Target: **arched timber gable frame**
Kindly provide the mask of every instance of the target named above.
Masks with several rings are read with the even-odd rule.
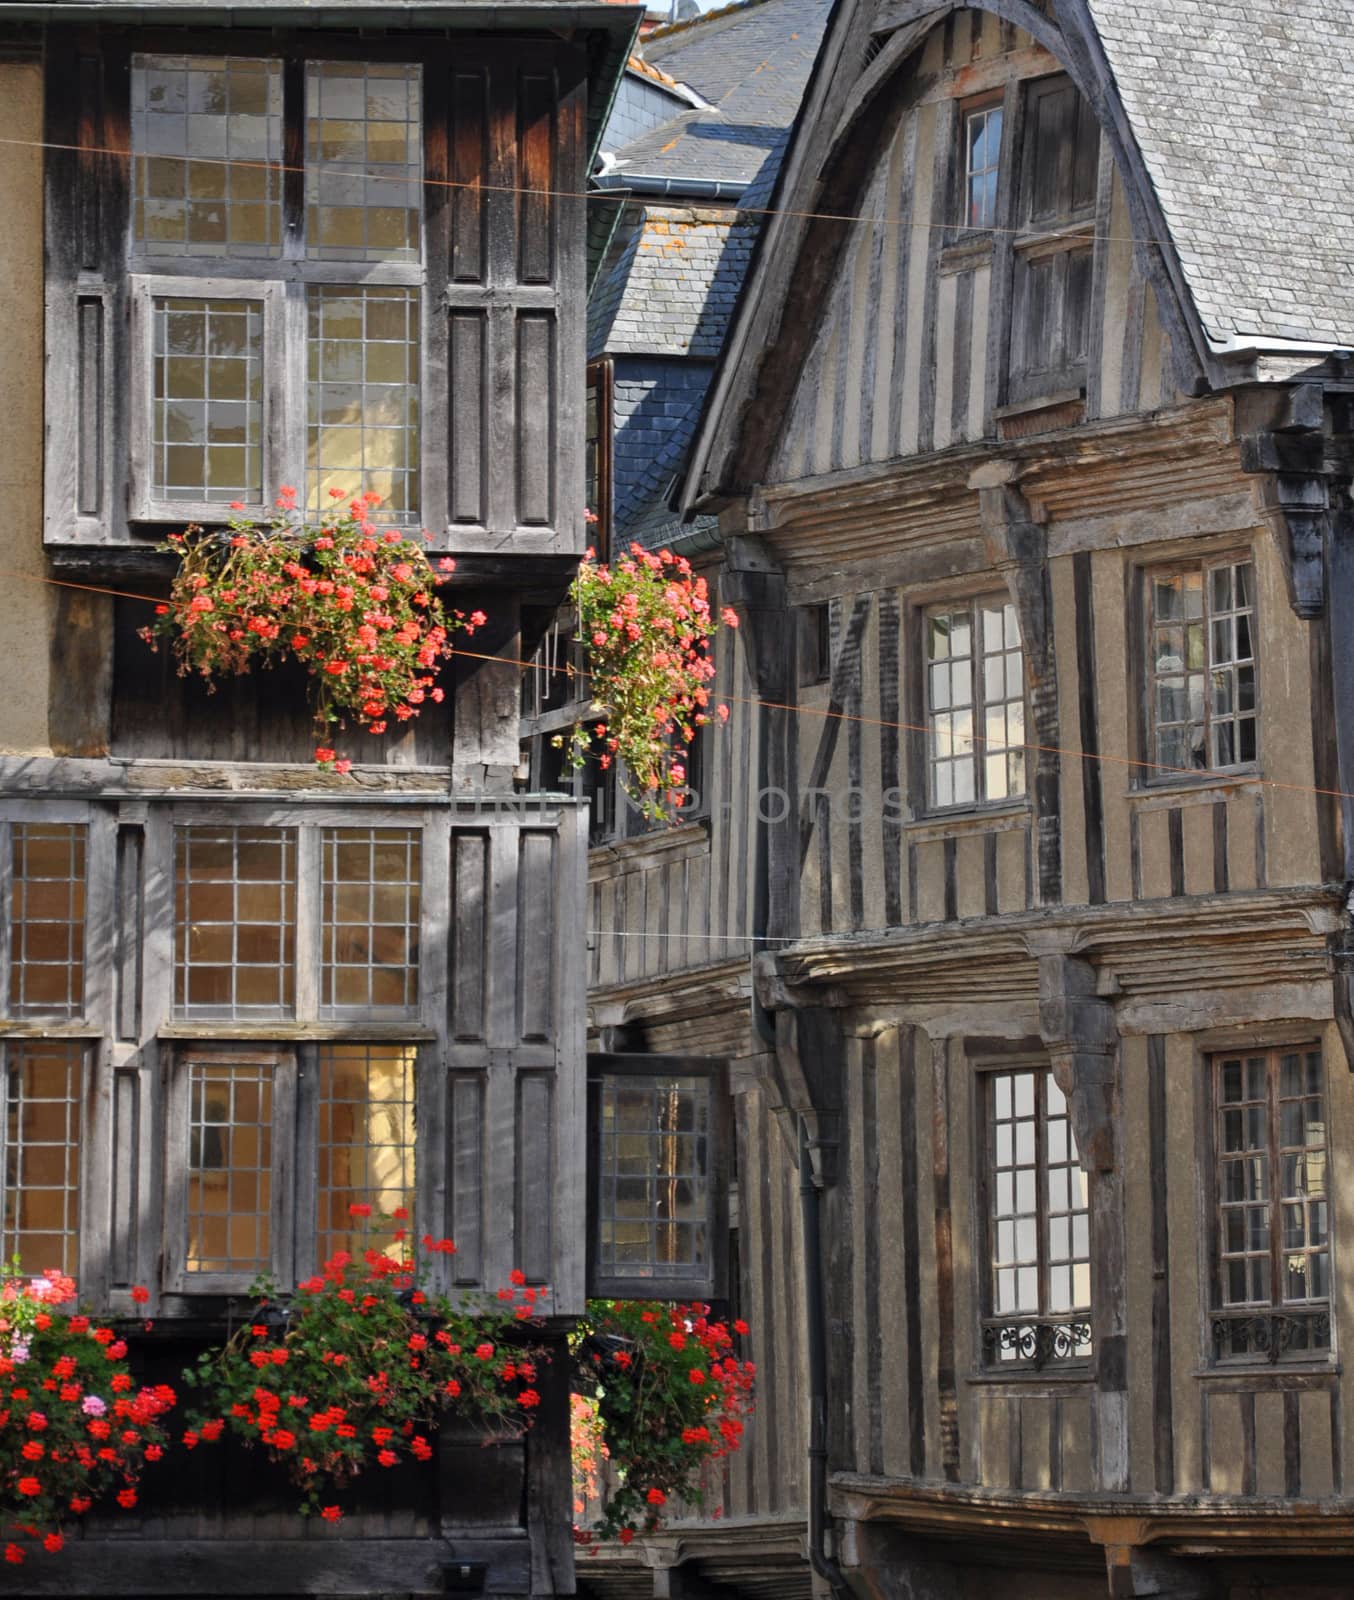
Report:
[[[681,508],[688,517],[702,504],[716,504],[765,480],[787,399],[800,378],[849,231],[838,218],[858,215],[877,152],[899,120],[934,81],[920,71],[918,53],[935,26],[956,10],[987,11],[1023,30],[1053,55],[1093,110],[1123,183],[1138,270],[1153,290],[1180,389],[1197,395],[1223,377],[1182,275],[1163,215],[1083,0],[1052,0],[1058,22],[1025,0],[879,0],[846,0],[837,10],[759,245],[753,271],[745,282],[737,323],[727,343],[682,489]],[[887,31],[889,39],[859,77],[843,81],[869,44]]]

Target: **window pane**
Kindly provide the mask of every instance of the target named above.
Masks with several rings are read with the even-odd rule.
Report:
[[[243,58],[138,55],[132,61],[133,233],[138,248],[152,256],[277,257],[282,251],[282,67],[280,61]]]
[[[5,1073],[6,1098],[3,1232],[0,1247],[6,1265],[17,1256],[24,1273],[37,1274],[54,1267],[74,1276],[77,1270],[81,1082],[82,1050],[74,1043],[11,1043],[0,1047]]]
[[[239,500],[257,504],[263,500],[263,307],[260,301],[156,297],[153,303],[154,399],[152,413],[152,493],[155,499],[221,503]]]
[[[405,261],[420,259],[422,199],[420,73],[418,66],[352,62],[310,62],[306,71],[306,251],[312,259],[367,261]]]
[[[996,222],[997,177],[1000,159],[1002,112],[1000,106],[970,113],[966,119],[967,227],[977,229],[990,229]]]
[[[708,1263],[710,1247],[709,1136],[710,1084],[706,1078],[606,1075],[601,1086],[598,1218],[598,1262],[604,1272],[646,1278],[680,1277]]]
[[[175,828],[176,882],[175,984],[174,1010],[181,1017],[214,1018],[285,1017],[292,1014],[294,1003],[296,840],[294,830],[188,826]]]
[[[332,503],[331,490],[345,499],[370,491],[381,496],[380,519],[401,522],[417,521],[419,498],[419,307],[417,290],[389,287],[347,288],[313,287],[308,291],[308,383],[307,494],[310,513],[321,516]]]
[[[321,1263],[341,1249],[357,1254],[364,1248],[381,1248],[399,1260],[407,1252],[392,1233],[352,1217],[349,1207],[362,1203],[387,1216],[402,1207],[412,1208],[415,1176],[415,1047],[409,1045],[339,1044],[322,1047],[318,1063],[318,1144],[317,1251]]]
[[[86,829],[84,825],[13,823],[11,833],[12,894],[9,1011],[13,1017],[43,1016],[69,1018],[79,1016],[83,1009]]]
[[[322,919],[321,1013],[328,1016],[354,1011],[396,1011],[407,1014],[418,1007],[418,975],[421,835],[417,829],[323,829],[322,834]]]
[[[201,1058],[188,1061],[189,1101],[187,1184],[187,1271],[203,1273],[257,1274],[271,1267],[273,1062],[224,1062]]]

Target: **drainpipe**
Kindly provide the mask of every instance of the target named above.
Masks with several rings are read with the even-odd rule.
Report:
[[[819,1191],[812,1168],[809,1127],[803,1112],[796,1112],[800,1204],[804,1259],[805,1304],[809,1374],[808,1515],[808,1547],[812,1569],[827,1582],[836,1600],[851,1600],[851,1594],[838,1562],[826,1550],[827,1513],[826,1488],[828,1456],[826,1429],[827,1400],[826,1315],[823,1286]],[[765,948],[769,913],[769,882],[770,824],[759,801],[756,814],[752,934],[753,955]],[[754,970],[752,990],[752,1013],[755,1033],[775,1058],[778,1050],[773,1019],[757,993]],[[757,773],[759,797],[766,792],[770,757],[770,721],[764,710],[758,717]]]

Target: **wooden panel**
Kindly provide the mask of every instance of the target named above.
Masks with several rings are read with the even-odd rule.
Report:
[[[139,1161],[141,1134],[139,1073],[135,1070],[114,1073],[113,1094],[112,1185],[109,1274],[109,1286],[116,1289],[130,1287],[136,1277],[139,1214],[140,1210]]]
[[[969,833],[959,837],[956,842],[956,883],[958,915],[960,919],[981,916],[985,913],[987,900],[986,881],[986,834]]]
[[[945,879],[946,873],[944,841],[928,840],[916,845],[917,903],[918,919],[923,922],[944,920],[946,913]]]
[[[542,525],[552,522],[554,506],[553,479],[555,460],[553,419],[557,404],[557,381],[555,367],[555,318],[551,313],[523,312],[517,322],[516,399],[517,429],[517,521],[521,526]]]
[[[454,1073],[450,1075],[448,1098],[448,1228],[458,1250],[453,1260],[453,1277],[456,1284],[475,1285],[484,1281],[484,1186],[485,1086],[482,1073]]]
[[[1203,1270],[1199,1234],[1198,1191],[1194,1182],[1170,1183],[1167,1198],[1171,1336],[1172,1429],[1174,1441],[1174,1491],[1194,1494],[1206,1488],[1203,1449],[1205,1425],[1201,1387],[1193,1376],[1200,1360],[1200,1331],[1204,1308],[1201,1301],[1207,1291],[1200,1278]],[[1165,1039],[1165,1088],[1166,1174],[1194,1174],[1198,1169],[1199,1156],[1196,1135],[1197,1098],[1203,1098],[1203,1088],[1191,1038],[1172,1034]]]
[[[1335,1492],[1333,1461],[1330,1396],[1326,1391],[1309,1392],[1298,1395],[1300,1454],[1300,1492],[1303,1499],[1325,1499]]]
[[[1227,825],[1228,883],[1231,890],[1244,890],[1256,888],[1259,883],[1256,855],[1255,797],[1251,792],[1243,791],[1227,797]]]
[[[453,70],[451,83],[450,138],[450,175],[452,183],[450,271],[453,279],[459,282],[480,282],[485,277],[485,191],[481,184],[488,167],[488,87],[484,67]]]
[[[517,1079],[517,1175],[515,1217],[516,1263],[531,1284],[543,1284],[552,1281],[552,1240],[554,1159],[553,1074],[521,1071]]]
[[[1242,1492],[1245,1454],[1242,1427],[1242,1402],[1249,1397],[1231,1393],[1209,1392],[1205,1398],[1205,1422],[1209,1472],[1208,1487],[1213,1493],[1238,1494]]]
[[[143,897],[144,827],[137,825],[121,825],[117,834],[114,943],[115,949],[113,970],[117,1037],[122,1041],[134,1042],[140,1037],[142,964],[143,958]]]
[[[449,390],[450,520],[454,523],[483,523],[487,516],[485,470],[485,359],[487,332],[487,318],[482,311],[459,310],[450,314],[448,377]]]
[[[451,1033],[454,1040],[483,1040],[486,1030],[489,842],[488,833],[457,829],[452,836],[452,902],[456,912],[452,919],[451,964]]]
[[[105,301],[101,295],[82,295],[77,302],[78,343],[79,451],[77,509],[82,516],[98,517],[104,509],[105,408],[103,403],[105,359]]]
[[[929,230],[911,229],[904,235],[908,240],[906,283],[906,335],[904,359],[894,377],[901,390],[899,428],[895,449],[908,454],[918,448],[920,419],[921,360],[926,334],[924,315],[927,297]],[[921,106],[916,114],[914,216],[930,220],[932,213],[934,169],[936,106],[929,104]]]
[[[552,223],[553,161],[556,139],[554,121],[556,99],[554,74],[528,70],[519,73],[517,98],[518,112],[518,133],[519,241],[518,276],[521,283],[549,283],[553,275]]]
[[[1254,1397],[1255,1493],[1280,1496],[1285,1493],[1285,1469],[1286,1439],[1285,1420],[1286,1396],[1273,1392],[1258,1392]]]
[[[1091,1404],[1089,1399],[1081,1395],[1068,1395],[1062,1401],[1060,1451],[1063,1490],[1074,1492],[1088,1490],[1092,1485],[1091,1416]]]
[[[1020,1400],[1020,1486],[1028,1489],[1045,1490],[1052,1488],[1050,1441],[1054,1401],[1041,1395]]]
[[[1169,812],[1166,808],[1143,809],[1137,811],[1137,822],[1141,868],[1140,893],[1143,898],[1169,897],[1172,892],[1171,856]]]
[[[517,884],[517,948],[518,1038],[524,1041],[543,1042],[554,1037],[555,955],[557,942],[556,889],[556,835],[553,830],[523,830],[519,838]]]
[[[1182,808],[1184,888],[1187,895],[1212,893],[1215,887],[1213,806],[1196,804]]]
[[[973,1406],[979,1455],[979,1480],[984,1487],[1001,1488],[1011,1487],[1011,1427],[1013,1407],[1018,1408],[1019,1402],[1009,1400],[1005,1394],[994,1394],[990,1391],[980,1391],[975,1395]]]

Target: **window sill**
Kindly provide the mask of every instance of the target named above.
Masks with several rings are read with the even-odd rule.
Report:
[[[244,1023],[222,1019],[218,1021],[168,1023],[158,1030],[158,1037],[169,1041],[256,1042],[274,1043],[340,1040],[421,1042],[436,1040],[437,1031],[418,1022],[366,1021],[289,1021]]]
[[[1026,796],[1014,803],[1005,801],[982,807],[960,808],[951,812],[941,811],[928,812],[904,823],[904,833],[910,843],[919,843],[976,833],[1006,831],[1019,826],[1030,817],[1030,800]]]
[[[1158,779],[1133,782],[1127,790],[1127,799],[1138,809],[1152,809],[1157,806],[1178,804],[1183,800],[1194,805],[1224,799],[1239,792],[1257,791],[1263,783],[1257,766],[1201,772],[1197,775],[1181,773]]]
[[[1093,1366],[1082,1363],[1074,1366],[1058,1367],[1047,1365],[1041,1369],[1017,1368],[1007,1371],[992,1369],[982,1369],[969,1374],[964,1381],[972,1387],[997,1390],[1014,1389],[1025,1393],[1041,1387],[1093,1391],[1096,1383]]]
[[[1260,1388],[1279,1390],[1310,1387],[1313,1379],[1324,1379],[1333,1384],[1342,1375],[1342,1365],[1337,1358],[1326,1362],[1300,1361],[1271,1363],[1263,1360],[1239,1360],[1233,1363],[1198,1368],[1192,1373],[1195,1379],[1212,1387],[1224,1389],[1234,1387],[1247,1392]]]

